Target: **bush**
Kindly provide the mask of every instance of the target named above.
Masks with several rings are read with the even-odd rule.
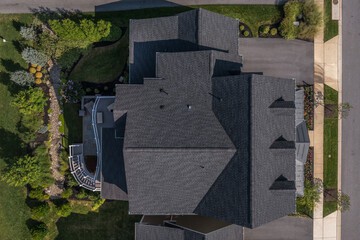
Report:
[[[262,35],[267,35],[268,34],[270,30],[270,26],[266,25],[267,26],[261,26],[260,31]]]
[[[35,84],[37,84],[38,85],[42,83],[42,80],[40,78],[36,78],[35,80]]]
[[[36,36],[36,32],[34,27],[29,27],[21,26],[20,30],[20,34],[24,39],[29,40],[35,40]]]
[[[277,35],[278,31],[276,28],[272,28],[270,32],[271,35],[273,36]]]
[[[71,204],[68,202],[66,202],[56,207],[56,212],[58,216],[62,217],[66,217],[70,215],[72,210]]]
[[[34,81],[34,76],[31,74],[27,72],[22,70],[23,71],[17,71],[10,74],[10,80],[19,85],[23,86],[27,86],[31,85]]]
[[[62,192],[61,197],[67,199],[72,196],[73,192],[72,188],[68,188],[66,189]]]
[[[36,68],[32,67],[29,68],[29,73],[34,74],[36,73]]]
[[[50,206],[49,205],[47,202],[43,202],[42,204],[31,209],[31,214],[32,218],[36,220],[40,220],[49,214],[50,210]]]
[[[240,25],[239,27],[240,31],[241,31],[245,30],[245,26],[244,25]]]
[[[86,93],[90,93],[92,91],[91,88],[86,88],[85,92],[86,90]]]
[[[41,222],[40,222],[35,225],[33,225],[29,228],[31,235],[32,239],[35,240],[43,240],[45,238],[49,231],[45,223]]]
[[[35,77],[38,78],[42,78],[43,76],[44,75],[40,72],[36,72]]]
[[[41,67],[40,65],[36,67],[36,71],[40,72],[41,70],[42,72],[42,65]]]
[[[80,101],[82,96],[85,94],[80,83],[70,80],[69,80],[62,85],[61,94],[64,99],[66,103],[76,103]]]
[[[321,13],[318,7],[314,2],[313,0],[306,0],[303,5],[303,19],[305,19],[301,23],[299,27],[299,32],[298,37],[304,39],[313,39],[316,33],[317,33],[322,20],[321,17]]]
[[[244,31],[243,34],[245,37],[248,37],[250,33],[248,32],[250,31]]]
[[[49,57],[43,53],[36,50],[32,48],[28,47],[24,49],[21,54],[23,59],[28,63],[32,64],[36,64],[41,66],[45,66],[46,65],[48,60],[49,60]]]
[[[84,189],[82,189],[76,194],[76,198],[80,199],[84,199],[88,197],[88,196]]]
[[[92,211],[96,211],[99,207],[100,209],[100,207],[105,201],[105,199],[99,198],[99,199],[95,201],[93,207],[92,206]]]
[[[99,89],[95,88],[94,91],[95,94],[99,94],[100,93]]]
[[[45,96],[43,91],[39,88],[30,88],[20,92],[17,94],[12,102],[12,105],[18,108],[20,113],[23,115],[27,116],[31,116],[33,118],[40,116],[38,115],[43,116],[44,110],[47,100]]]
[[[44,193],[44,189],[39,187],[40,188],[30,189],[29,194],[28,196],[33,199],[38,199],[36,200],[43,201],[49,199],[49,195],[48,195]]]
[[[110,33],[111,23],[103,20],[95,21],[88,19],[83,19],[78,22],[67,18],[68,19],[56,20],[51,20],[48,22],[51,28],[59,38],[62,44],[71,48],[85,48],[92,43],[100,41],[103,38],[107,37]]]

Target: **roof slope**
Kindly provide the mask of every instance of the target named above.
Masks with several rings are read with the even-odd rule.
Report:
[[[130,34],[129,53],[130,75],[130,83],[143,83],[143,77],[155,77],[155,56],[156,52],[178,52],[204,50],[208,50],[212,49],[231,53],[237,55],[238,44],[237,39],[238,35],[238,21],[228,17],[202,9],[191,10],[174,16],[148,19],[130,20]]]

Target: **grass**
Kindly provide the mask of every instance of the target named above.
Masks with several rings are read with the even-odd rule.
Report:
[[[80,104],[75,104],[65,103],[63,107],[63,120],[64,118],[63,130],[65,135],[63,144],[67,147],[72,144],[77,143],[81,143],[82,141],[82,119],[78,114],[78,112],[80,108]]]
[[[325,42],[338,35],[338,21],[336,20],[332,20],[332,0],[324,0],[324,42]]]
[[[57,240],[81,240],[85,239],[90,240],[107,239],[120,240],[129,240],[134,239],[134,223],[140,220],[140,217],[136,216],[128,216],[128,206],[127,202],[119,201],[112,201],[110,202],[105,202],[100,208],[98,213],[94,212],[91,212],[85,215],[81,214],[72,214],[66,218],[62,218],[58,221],[57,225],[59,233]]]
[[[324,185],[324,189],[337,189],[338,159],[338,120],[337,116],[331,118],[329,117],[325,117],[324,122],[324,177],[323,181]],[[328,104],[338,104],[338,92],[325,84],[324,95],[325,106]],[[336,211],[337,207],[333,201],[324,201],[324,216]]]
[[[204,5],[199,7],[215,12],[222,14],[226,16],[238,19],[243,22],[249,26],[252,32],[254,37],[258,37],[258,30],[261,25],[268,24],[274,24],[278,22],[282,19],[283,12],[282,11],[282,6],[272,5]]]
[[[323,208],[323,217],[325,217],[337,210],[337,202],[335,201],[324,201]]]
[[[128,32],[123,37],[115,43],[111,45],[103,47],[98,47],[91,50],[88,54],[83,57],[75,67],[71,73],[69,79],[77,81],[97,83],[103,83],[110,82],[118,78],[123,69],[127,62],[128,56]]]
[[[19,156],[23,155],[25,152],[17,125],[20,119],[20,115],[16,108],[12,107],[10,104],[14,95],[19,89],[9,82],[9,73],[16,70],[27,67],[26,63],[22,59],[20,53],[18,52],[20,35],[18,34],[17,29],[20,24],[25,24],[30,22],[32,18],[30,14],[9,14],[7,15],[0,15],[0,33],[7,41],[6,43],[0,42],[0,133],[0,170],[4,168],[7,164],[12,162]],[[29,239],[30,235],[26,225],[26,220],[30,217],[29,209],[25,202],[26,194],[25,187],[18,188],[12,187],[0,182],[0,240],[17,240]]]

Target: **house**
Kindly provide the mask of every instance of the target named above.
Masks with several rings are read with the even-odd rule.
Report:
[[[93,120],[103,100],[103,114],[109,114],[104,106],[112,104],[110,117],[102,122],[93,123],[95,136],[99,148],[97,152],[99,173],[93,176],[101,186],[93,190],[100,190],[103,198],[129,201],[129,214],[144,215],[142,221],[136,225],[136,239],[222,239],[241,239],[242,231],[240,226],[254,228],[295,212],[296,194],[302,194],[303,178],[296,176],[296,170],[300,173],[308,151],[308,137],[303,115],[303,91],[297,90],[295,79],[286,79],[241,72],[242,59],[238,52],[238,21],[200,8],[170,17],[135,20],[130,21],[129,84],[116,85],[116,96],[112,101],[98,97],[92,110]]]

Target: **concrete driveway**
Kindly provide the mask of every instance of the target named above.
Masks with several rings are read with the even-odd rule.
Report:
[[[293,217],[286,216],[262,226],[255,229],[250,229],[244,228],[244,240],[313,240],[313,223],[312,219],[307,218]]]
[[[287,78],[296,78],[298,84],[303,84],[303,81],[313,85],[314,71],[314,47],[313,43],[299,40],[286,40],[279,38],[265,39],[267,38],[239,38],[239,54],[243,56],[243,72],[263,72],[264,75]]]

